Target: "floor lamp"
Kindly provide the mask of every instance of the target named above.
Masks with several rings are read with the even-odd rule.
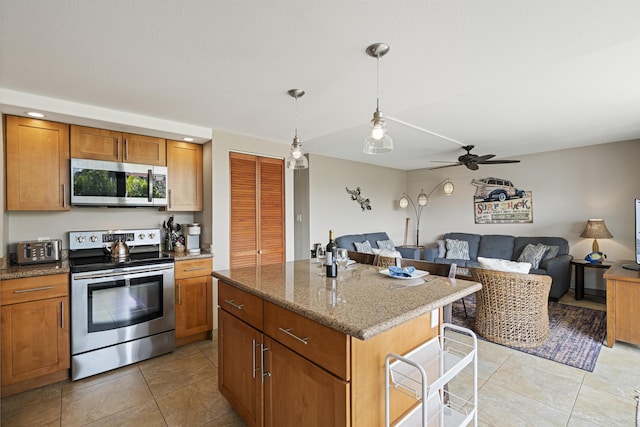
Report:
[[[417,204],[404,192],[399,201],[400,208],[406,209],[410,204],[413,206],[416,217],[416,246],[419,246],[419,224],[423,208],[428,204],[428,200],[432,193],[442,185],[443,193],[448,196],[454,193],[454,186],[450,179],[446,178],[435,186],[428,194],[424,194],[423,188],[417,198]],[[405,245],[406,243],[406,237],[408,233],[408,217],[405,226]]]

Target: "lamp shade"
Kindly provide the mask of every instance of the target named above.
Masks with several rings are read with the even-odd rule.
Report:
[[[603,219],[589,219],[585,228],[580,237],[587,238],[592,238],[596,239],[601,238],[611,238],[613,237],[607,228]]]
[[[444,184],[443,187],[443,191],[445,195],[452,195],[454,192],[454,184],[450,181],[447,180]]]
[[[404,209],[408,207],[409,202],[407,197],[404,196],[400,198],[399,202],[399,206]]]
[[[605,224],[603,219],[589,219],[585,228],[580,237],[589,238],[593,238],[594,240],[592,244],[592,252],[600,252],[598,243],[596,239],[603,238],[611,238],[613,237],[607,228]]]

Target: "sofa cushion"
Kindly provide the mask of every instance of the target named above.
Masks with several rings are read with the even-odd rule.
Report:
[[[531,268],[531,264],[526,262],[517,262],[504,259],[496,259],[490,258],[478,257],[478,261],[480,264],[481,268],[486,269],[505,272],[511,272],[527,274],[529,273]]]
[[[446,239],[446,259],[456,259],[469,260],[469,242],[465,240]]]
[[[527,262],[531,264],[531,268],[537,269],[544,255],[547,251],[549,247],[545,245],[539,244],[535,245],[531,244],[527,244],[518,258],[517,262]]]
[[[513,252],[515,241],[515,237],[510,235],[483,235],[479,241],[478,257],[512,260]]]
[[[469,258],[473,260],[477,259],[478,253],[478,249],[481,236],[478,234],[465,233],[455,232],[444,234],[443,238],[446,239],[464,240],[468,242],[469,246]]]
[[[437,241],[438,248],[438,252],[437,257],[440,258],[445,258],[446,254],[446,252],[445,241],[441,239]]]

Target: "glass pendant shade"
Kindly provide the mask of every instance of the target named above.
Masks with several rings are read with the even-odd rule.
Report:
[[[298,98],[304,95],[306,91],[299,89],[291,89],[287,93],[296,100],[296,117],[295,136],[294,136],[289,155],[286,160],[286,167],[290,169],[304,169],[308,168],[308,160],[305,155],[297,133],[297,104]]]
[[[425,194],[421,192],[418,197],[417,201],[419,206],[426,206],[428,201],[428,196]]]
[[[366,154],[382,154],[391,152],[393,149],[393,139],[388,135],[387,130],[386,123],[382,117],[380,111],[376,110],[373,118],[371,122],[372,124],[369,133],[364,142],[363,152]]]
[[[308,161],[303,151],[302,146],[298,137],[296,136],[293,140],[291,147],[290,153],[286,161],[287,167],[290,169],[304,169],[308,168]]]
[[[403,209],[407,208],[409,203],[407,197],[401,197],[399,201],[399,206]]]

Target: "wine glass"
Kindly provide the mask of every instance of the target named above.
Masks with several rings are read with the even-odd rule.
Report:
[[[348,253],[347,249],[343,248],[338,248],[337,251],[337,262],[340,267],[343,267],[341,268],[346,270],[349,259]]]
[[[322,267],[325,263],[326,257],[326,250],[324,247],[320,246],[318,246],[316,250],[316,257],[318,261],[321,265]]]

